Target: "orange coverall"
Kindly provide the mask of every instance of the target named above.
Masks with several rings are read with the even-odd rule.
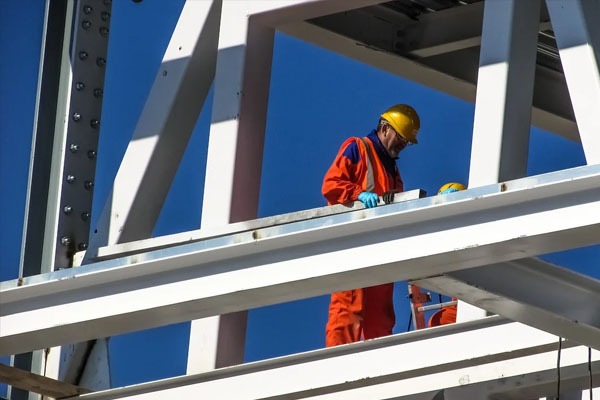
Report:
[[[395,161],[390,157],[377,136],[376,131],[372,131],[365,139],[365,144],[358,138],[349,138],[342,144],[336,157],[324,178],[322,192],[330,205],[348,203],[357,200],[359,194],[367,189],[367,178],[368,174],[367,161],[368,154],[364,144],[370,145],[371,163],[375,187],[369,189],[380,196],[388,191],[403,192],[403,183]],[[328,322],[326,328],[326,347],[379,337],[391,334],[395,321],[395,315],[393,303],[393,282],[361,289],[356,289],[333,293],[330,301]]]

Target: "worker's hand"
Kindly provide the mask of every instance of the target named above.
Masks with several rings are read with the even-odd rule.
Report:
[[[364,204],[366,208],[371,208],[376,207],[379,201],[379,196],[376,194],[372,192],[364,191],[359,194],[358,199],[360,201]]]
[[[385,204],[389,204],[393,203],[394,199],[394,196],[395,192],[390,191],[383,193],[382,197]]]

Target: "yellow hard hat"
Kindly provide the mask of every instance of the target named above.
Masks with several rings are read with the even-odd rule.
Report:
[[[385,119],[403,138],[412,143],[418,143],[417,138],[417,134],[420,127],[420,119],[416,111],[411,106],[404,104],[398,104],[391,107],[382,114],[381,113],[381,118]]]
[[[468,188],[464,185],[460,183],[455,182],[451,182],[443,185],[438,191],[438,195],[441,194],[445,194],[460,191],[467,189]]]

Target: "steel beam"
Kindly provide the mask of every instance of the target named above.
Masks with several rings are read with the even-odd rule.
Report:
[[[96,261],[110,259],[157,249],[166,248],[178,245],[196,242],[207,239],[258,229],[282,225],[317,218],[335,215],[365,208],[361,202],[357,201],[345,205],[341,204],[316,208],[285,214],[234,223],[222,226],[168,235],[137,241],[102,247],[95,254],[89,253],[88,258]],[[393,203],[399,203],[425,197],[425,192],[419,189],[395,194]],[[384,203],[380,197],[380,204]]]
[[[122,161],[111,192],[99,220],[97,229],[90,239],[90,250],[103,245],[148,238],[151,234],[188,142],[213,80],[215,68],[221,6],[221,0],[209,1],[187,1],[183,8],[137,126]]]
[[[570,271],[534,258],[530,258],[453,272],[439,276],[418,280],[415,284],[446,294],[457,297],[469,303],[509,318],[578,342],[600,350],[600,316],[595,305],[600,305],[600,281]]]
[[[459,78],[441,70],[411,59],[377,49],[351,38],[304,21],[300,22],[293,22],[277,27],[282,32],[318,46],[361,62],[392,74],[415,82],[469,102],[475,102],[476,87],[475,83]],[[532,123],[537,126],[550,132],[556,133],[572,140],[579,140],[579,135],[576,123],[567,117],[568,112],[554,113],[555,108],[561,108],[550,101],[551,99],[546,98],[541,103],[532,109]],[[541,78],[540,84],[548,80],[552,81],[553,76]],[[562,100],[558,103],[563,104]]]
[[[477,87],[469,179],[469,187],[480,186],[526,176],[527,158],[529,147],[529,137],[536,56],[536,48],[540,9],[540,0],[521,2],[517,0],[485,2],[482,38]]]
[[[584,0],[546,0],[547,6],[550,13],[563,68],[581,137],[584,151],[588,164],[600,163],[600,137],[598,133],[600,127],[597,112],[600,107],[600,33],[597,28],[600,17],[600,7],[597,2]]]
[[[430,277],[439,274],[599,243],[600,234],[600,166],[594,165],[556,172],[449,194],[252,231],[149,252],[0,284],[0,356],[66,343],[111,335],[330,293],[334,291],[389,282]]]
[[[442,391],[446,399],[470,398],[474,399],[495,398],[507,399],[509,394],[517,392],[530,394],[528,398],[541,397],[555,392],[556,365],[558,337],[518,323],[506,321],[499,317],[492,317],[487,319],[423,330],[332,348],[323,349],[194,375],[184,376],[117,389],[82,395],[77,398],[91,400],[128,399],[191,398],[279,399],[285,398],[301,399],[433,399],[433,393]],[[563,388],[567,389],[576,384],[584,388],[588,377],[587,349],[564,341],[561,358]],[[595,350],[592,354],[592,372],[595,378],[600,376],[600,353]]]

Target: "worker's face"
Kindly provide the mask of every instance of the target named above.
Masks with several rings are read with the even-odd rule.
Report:
[[[383,136],[382,138],[380,137],[382,143],[386,149],[390,157],[396,159],[401,151],[409,145],[409,142],[406,140],[395,131],[392,126],[388,125],[384,125],[382,130]]]

